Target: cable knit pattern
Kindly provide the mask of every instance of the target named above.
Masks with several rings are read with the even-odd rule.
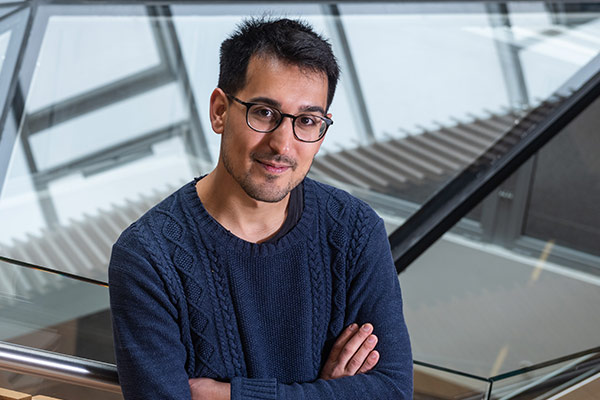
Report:
[[[314,327],[321,326],[323,322],[322,320],[323,314],[321,310],[323,306],[324,293],[323,276],[323,269],[319,266],[324,265],[318,261],[319,253],[317,248],[314,242],[310,241],[308,253],[312,294],[312,311],[313,315],[312,322],[313,330],[312,328],[313,336],[312,344],[313,366],[315,373],[318,373],[321,363],[321,353],[325,332],[318,329],[314,329]]]
[[[345,286],[346,276],[345,255],[348,242],[347,237],[349,233],[341,228],[345,225],[343,220],[346,216],[346,208],[347,204],[342,197],[329,196],[326,207],[329,216],[335,225],[328,233],[327,237],[330,248],[334,250],[334,257],[332,261],[334,277],[333,282],[333,308],[331,322],[329,328],[329,334],[332,341],[339,335],[343,328],[344,318],[344,308],[346,297]]]
[[[188,312],[187,308],[187,304],[181,282],[173,276],[169,267],[170,265],[163,257],[169,253],[162,253],[154,246],[149,246],[148,238],[152,233],[144,234],[134,229],[138,234],[133,237],[138,238],[140,242],[150,254],[152,260],[155,265],[163,265],[162,276],[167,285],[168,293],[171,297],[174,305],[177,306],[180,315],[184,315]],[[189,374],[193,372],[195,360],[195,352],[193,352],[193,344],[190,335],[186,334],[191,330],[189,319],[180,319],[181,340],[189,353],[189,358],[186,363],[186,369]]]
[[[125,230],[113,248],[109,270],[111,303],[117,364],[125,399],[190,399],[188,379],[203,376],[230,382],[232,399],[381,399],[410,398],[412,394],[412,363],[409,340],[402,313],[401,295],[382,221],[366,204],[337,189],[306,179],[304,183],[304,210],[298,224],[275,243],[256,244],[243,241],[227,231],[206,212],[195,191],[195,180],[168,197]],[[345,326],[353,322],[373,324],[379,338],[378,347],[381,357],[376,369],[368,374],[327,381],[318,379],[332,344]]]
[[[240,361],[240,355],[238,351],[232,319],[233,309],[231,305],[230,299],[221,267],[215,252],[211,251],[210,267],[215,284],[216,294],[220,311],[222,316],[223,324],[228,346],[222,350],[227,351],[228,355],[225,359],[228,365],[232,364],[228,370],[231,377],[240,374],[242,367]]]

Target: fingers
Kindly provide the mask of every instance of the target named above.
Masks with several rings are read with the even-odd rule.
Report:
[[[366,323],[350,338],[344,346],[338,358],[339,364],[346,366],[350,363],[354,355],[358,352],[362,345],[371,334],[373,330],[373,325]],[[362,364],[362,362],[355,368],[358,370]],[[363,360],[367,357],[363,353]],[[354,361],[353,365],[358,361]]]
[[[352,356],[348,361],[345,369],[347,374],[352,375],[356,374],[363,365],[369,360],[369,356],[375,347],[377,343],[378,338],[373,334],[369,334],[359,345]],[[368,367],[367,371],[371,369]],[[369,332],[366,329],[365,332]]]
[[[359,328],[357,324],[353,324],[347,327],[340,335],[334,344],[320,375],[321,379],[333,379],[367,372],[374,368],[379,360],[380,356],[378,352],[374,350],[378,339],[373,333],[373,326],[368,323],[363,325]]]
[[[380,355],[379,354],[376,350],[372,350],[369,354],[367,358],[364,362],[361,367],[358,371],[358,373],[365,373],[373,369],[379,360]]]
[[[333,360],[337,360],[342,350],[351,337],[352,338],[358,329],[358,324],[354,323],[346,328],[340,335],[334,344],[329,355],[329,359]]]

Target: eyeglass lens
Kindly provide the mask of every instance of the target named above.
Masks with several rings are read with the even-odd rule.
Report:
[[[248,124],[255,130],[265,132],[269,132],[275,129],[280,123],[283,117],[278,110],[264,105],[256,104],[249,107],[247,117]],[[309,141],[314,141],[319,139],[327,128],[327,124],[321,117],[309,114],[303,114],[296,116],[293,120],[293,128],[296,135],[299,139]]]

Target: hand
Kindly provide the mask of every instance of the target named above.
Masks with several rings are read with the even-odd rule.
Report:
[[[230,383],[221,382],[208,378],[195,378],[189,380],[191,395],[192,400],[230,400]]]
[[[377,363],[379,359],[379,353],[373,350],[377,343],[377,337],[372,334],[373,326],[367,323],[363,325],[359,330],[358,324],[352,324],[345,329],[335,342],[319,377],[326,380],[334,379],[346,376],[352,376],[358,373],[365,373],[371,370]]]

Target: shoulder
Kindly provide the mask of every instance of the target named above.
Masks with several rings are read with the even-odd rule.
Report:
[[[128,281],[128,287],[141,286],[158,290],[165,290],[170,294],[173,303],[178,303],[181,291],[180,285],[177,280],[172,261],[176,254],[181,255],[182,251],[177,252],[176,248],[181,240],[175,242],[174,238],[185,236],[180,228],[185,225],[183,221],[185,193],[193,183],[188,183],[167,197],[149,210],[122,232],[113,246],[109,266],[109,285],[115,286],[115,282],[122,281]],[[116,288],[111,289],[111,293],[118,293],[118,283]]]
[[[158,262],[160,252],[166,248],[164,243],[168,242],[170,237],[177,236],[181,230],[180,227],[184,225],[186,202],[186,192],[190,191],[189,187],[194,182],[190,182],[185,185],[158,203],[146,212],[124,230],[120,235],[113,246],[113,257],[118,249],[130,255],[136,255],[146,259]]]
[[[382,219],[377,214],[368,204],[345,191],[307,178],[305,186],[308,190],[312,190],[317,200],[317,212],[320,226],[326,235],[330,246],[344,252],[351,265],[355,262],[369,241],[373,239],[373,232],[379,232],[378,239],[387,237]]]
[[[170,220],[181,221],[184,217],[188,194],[190,191],[190,185],[193,185],[193,181],[187,183],[183,186],[162,200],[147,211],[122,232],[117,240],[116,244],[123,245],[129,245],[133,241],[138,241],[148,234],[163,230],[165,223]]]
[[[341,189],[307,178],[305,182],[306,187],[314,191],[318,202],[319,212],[326,215],[326,217],[335,221],[339,224],[350,229],[366,224],[372,226],[376,224],[380,219],[376,212],[364,201]]]

